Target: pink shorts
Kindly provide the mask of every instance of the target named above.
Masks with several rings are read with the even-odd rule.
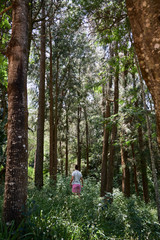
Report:
[[[73,184],[72,187],[72,192],[75,193],[80,193],[81,191],[81,185],[79,184]]]

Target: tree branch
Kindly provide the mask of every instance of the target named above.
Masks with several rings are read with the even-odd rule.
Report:
[[[2,11],[1,13],[0,11],[0,16],[2,16],[5,12],[9,11],[12,7],[12,5]]]

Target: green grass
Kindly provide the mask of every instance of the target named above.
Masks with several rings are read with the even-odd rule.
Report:
[[[0,239],[6,239],[10,240],[19,239],[48,240],[86,240],[103,239],[108,240],[125,239],[156,240],[160,239],[160,226],[157,221],[156,209],[154,205],[150,203],[147,205],[142,201],[134,196],[129,199],[125,199],[119,191],[115,189],[113,196],[114,200],[112,204],[104,202],[103,198],[99,197],[100,193],[99,192],[100,186],[94,179],[88,179],[84,181],[84,189],[83,187],[81,198],[72,195],[70,186],[69,185],[69,179],[63,178],[58,178],[57,188],[51,187],[47,181],[46,182],[44,188],[40,191],[36,190],[33,184],[29,184],[28,195],[28,210],[25,218],[25,222],[19,227],[18,231],[14,232],[11,229],[10,233],[7,233],[5,229],[1,229]],[[0,203],[2,206],[2,196],[0,199]],[[10,234],[9,239],[7,234]]]

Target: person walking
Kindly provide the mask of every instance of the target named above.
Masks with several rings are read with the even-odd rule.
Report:
[[[75,165],[75,170],[73,171],[71,179],[70,184],[72,187],[72,193],[77,194],[80,198],[81,188],[81,182],[82,184],[82,188],[83,186],[83,180],[81,172],[77,169],[79,169],[78,165]]]

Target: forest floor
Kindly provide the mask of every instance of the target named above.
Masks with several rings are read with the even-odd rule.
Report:
[[[0,239],[11,240],[23,239],[44,240],[80,240],[97,239],[114,240],[118,239],[127,240],[127,239],[134,240],[138,239],[143,240],[156,240],[160,239],[160,225],[157,220],[156,206],[151,202],[147,205],[140,199],[133,195],[130,199],[126,199],[118,189],[114,189],[113,199],[113,203],[105,202],[103,198],[100,197],[100,183],[91,178],[85,179],[81,197],[75,196],[72,193],[69,184],[69,178],[59,178],[56,188],[50,186],[49,181],[46,180],[45,185],[41,191],[36,190],[33,183],[29,183],[28,196],[28,208],[24,223],[23,223],[16,232],[11,228],[8,233],[5,228],[2,228],[2,222],[0,217]],[[2,207],[3,199],[3,191],[4,185],[0,184],[0,204]]]

